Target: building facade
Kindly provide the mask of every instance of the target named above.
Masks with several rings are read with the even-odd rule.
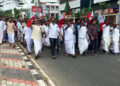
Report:
[[[81,0],[68,0],[70,5],[71,10],[75,13],[78,13],[76,12],[80,11],[80,4]],[[66,2],[66,0],[60,0],[60,8],[59,6],[60,10],[59,8],[60,11],[64,11]]]
[[[59,4],[58,0],[41,0],[41,3],[43,10],[44,15],[51,17],[54,16],[54,18],[59,11]]]

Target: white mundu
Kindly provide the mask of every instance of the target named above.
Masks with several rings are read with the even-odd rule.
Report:
[[[19,22],[17,22],[18,34],[18,39],[20,40],[22,37],[22,24]]]
[[[111,27],[108,25],[109,26],[103,25],[103,49],[107,52],[109,52],[110,40],[110,33]]]
[[[88,45],[87,36],[87,27],[85,26],[80,27],[79,25],[78,30],[78,43],[80,54],[82,55],[84,52],[85,51],[88,49]]]
[[[43,28],[39,25],[32,25],[32,30],[33,28],[31,39],[33,39],[34,44],[34,48],[35,52],[36,55],[40,53],[42,48],[42,36]]]
[[[65,50],[67,54],[73,54],[74,56],[75,52],[75,48],[74,39],[74,33],[73,35],[74,30],[72,26],[69,27],[64,31],[65,35],[64,39],[65,37]]]
[[[2,43],[4,30],[4,26],[5,26],[3,21],[1,19],[0,24],[0,45]]]
[[[49,35],[49,30],[48,26],[44,25],[43,26],[44,30],[46,34],[46,37],[44,39],[44,45],[46,46],[50,46],[50,43],[48,35]]]
[[[25,28],[24,26],[23,32],[25,35],[25,39],[31,39],[32,31],[32,29],[31,28],[26,26]]]
[[[115,28],[113,31],[113,38],[112,36],[113,44],[113,53],[119,53],[120,52],[119,49],[119,38],[120,34],[118,28]]]

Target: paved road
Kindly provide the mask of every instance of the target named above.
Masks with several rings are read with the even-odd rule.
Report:
[[[71,58],[72,57],[67,57],[62,53],[58,55],[56,60],[53,60],[50,55],[50,51],[47,49],[45,49],[44,52],[41,53],[41,57],[37,62],[44,70],[50,77],[55,83],[58,86],[120,86],[120,56],[108,55],[109,56],[102,54],[97,57],[91,56],[79,56],[75,59]]]

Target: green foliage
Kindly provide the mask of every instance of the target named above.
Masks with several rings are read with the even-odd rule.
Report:
[[[0,10],[0,16],[4,17],[9,16],[7,17],[12,17],[13,16],[12,11],[13,10],[9,10],[5,11]],[[20,18],[20,14],[21,10],[14,9],[15,15],[14,16],[16,19]]]
[[[12,16],[12,10],[10,10],[4,11],[0,10],[0,16],[5,17],[7,16],[10,17]]]
[[[102,2],[100,3],[99,4],[99,5],[103,11],[109,7],[111,5],[109,4],[104,3],[106,2]]]
[[[21,18],[20,17],[20,12],[22,11],[15,8],[14,10],[15,14],[14,17],[17,19]]]

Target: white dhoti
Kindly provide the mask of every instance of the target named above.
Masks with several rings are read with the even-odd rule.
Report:
[[[74,40],[65,40],[65,50],[67,54],[71,54],[74,55],[75,53],[75,47]]]
[[[113,31],[113,37],[112,35],[113,45],[113,53],[117,54],[118,53],[120,52],[119,47],[119,36],[120,38],[119,28],[115,28]]]
[[[41,52],[42,46],[42,41],[40,40],[33,40],[34,44],[35,55],[37,55]]]
[[[14,33],[8,33],[8,39],[9,43],[13,44],[15,42],[14,37]]]
[[[79,38],[78,43],[79,49],[81,56],[88,48],[88,43],[87,39],[85,39]]]
[[[25,39],[26,41],[28,53],[29,51],[31,54],[31,50],[32,40],[28,38],[29,39]]]
[[[113,53],[119,53],[120,52],[119,49],[119,41],[113,41]]]
[[[0,30],[0,45],[2,43],[3,39],[3,32],[4,31]]]
[[[20,41],[21,37],[20,31],[18,30],[17,36],[19,41]]]
[[[110,38],[104,37],[103,38],[103,50],[106,50],[104,51],[109,52],[110,40]]]
[[[49,37],[46,37],[44,40],[44,45],[46,46],[50,46],[50,42]]]

